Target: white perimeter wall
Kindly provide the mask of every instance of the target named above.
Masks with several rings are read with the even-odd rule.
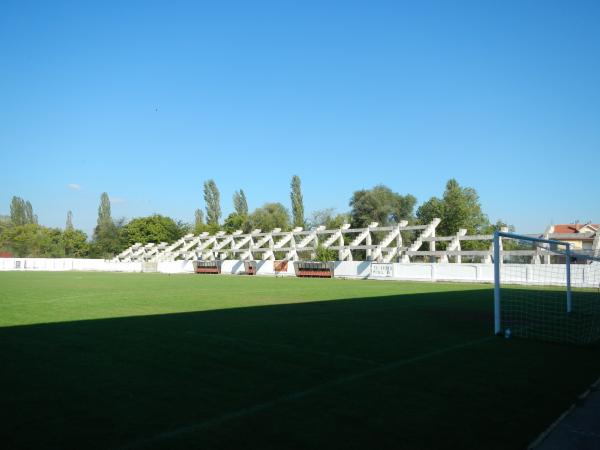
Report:
[[[335,276],[345,278],[394,280],[437,281],[481,282],[493,283],[494,275],[493,264],[415,263],[405,264],[401,263],[377,264],[367,261],[337,261],[335,265]],[[162,273],[193,273],[193,266],[191,261],[160,262],[151,268],[146,267],[140,262],[114,262],[99,259],[49,258],[0,258],[0,271],[86,271],[131,272],[154,271]],[[550,280],[556,284],[566,284],[564,265],[504,264],[502,268],[502,281],[508,283],[546,284]],[[596,286],[599,281],[599,266],[572,265],[572,282],[574,286]],[[222,263],[222,274],[239,274],[244,272],[244,262],[236,260],[227,260]],[[273,261],[257,261],[257,275],[275,275]],[[294,276],[293,262],[289,262],[287,272],[276,274],[283,276]],[[378,266],[373,270],[372,265]]]
[[[0,258],[0,271],[69,271],[73,270],[78,271],[98,271],[121,272],[141,272],[142,263],[138,262],[132,262],[128,263],[122,262],[112,262],[107,260],[97,259],[56,258]]]

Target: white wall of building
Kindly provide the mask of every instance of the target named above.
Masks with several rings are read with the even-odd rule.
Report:
[[[165,262],[157,262],[157,272],[164,273],[174,274],[181,273],[192,273],[194,272],[192,261],[169,261]]]
[[[142,262],[113,262],[101,259],[52,258],[0,258],[0,271],[69,271],[73,270],[78,271],[96,271],[119,272],[142,272]]]

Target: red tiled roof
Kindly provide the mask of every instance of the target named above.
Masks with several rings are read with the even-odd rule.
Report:
[[[579,223],[577,224],[562,224],[554,225],[554,233],[578,233],[581,228],[587,226],[596,230],[600,228],[600,224],[583,224]]]

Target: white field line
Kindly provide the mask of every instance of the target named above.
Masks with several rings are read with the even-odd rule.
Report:
[[[232,337],[215,334],[201,334],[200,336],[226,341],[244,343],[257,346],[276,348],[291,350],[302,353],[318,355],[335,359],[339,359],[371,365],[377,365],[381,363],[373,360],[349,356],[340,354],[323,352],[314,350],[307,349],[288,344],[267,343],[243,338]]]
[[[277,398],[248,407],[229,412],[201,422],[180,427],[173,430],[159,433],[152,436],[135,441],[121,448],[123,450],[135,449],[150,444],[178,437],[187,434],[210,428],[224,423],[228,421],[256,414],[282,403],[298,400],[313,394],[338,385],[368,377],[440,355],[498,338],[494,335],[483,338],[429,352],[413,357],[392,362],[339,378],[302,390],[281,396]]]

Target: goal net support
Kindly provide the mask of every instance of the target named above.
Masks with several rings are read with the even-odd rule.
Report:
[[[498,231],[494,236],[494,300],[495,332],[509,337],[514,336],[554,342],[578,344],[590,344],[600,339],[600,257],[572,248],[570,243]]]

